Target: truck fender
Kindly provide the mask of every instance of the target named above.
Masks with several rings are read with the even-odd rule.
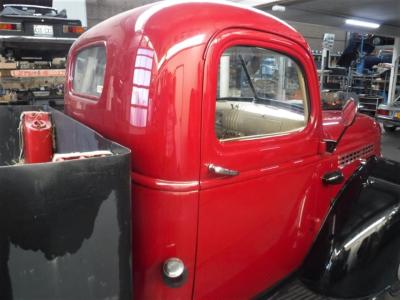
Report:
[[[400,279],[400,163],[375,157],[362,164],[346,183],[332,204],[327,217],[320,231],[299,272],[300,279],[307,287],[322,295],[339,298],[357,298],[377,295],[393,287]]]

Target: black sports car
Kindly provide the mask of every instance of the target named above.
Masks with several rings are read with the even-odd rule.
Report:
[[[50,7],[20,4],[5,4],[0,13],[0,54],[7,58],[14,58],[17,60],[36,60],[41,59],[46,60],[50,60],[56,57],[65,57],[71,45],[84,30],[80,20],[74,20],[68,19],[65,10],[59,12]]]
[[[397,127],[400,127],[400,99],[398,98],[397,100],[390,104],[383,104],[379,105],[379,106],[376,113],[376,119],[382,123],[385,130],[385,131],[389,133],[395,131]]]

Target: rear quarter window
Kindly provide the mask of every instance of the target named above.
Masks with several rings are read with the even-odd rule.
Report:
[[[73,88],[73,91],[79,94],[95,97],[100,97],[103,89],[105,68],[106,64],[106,51],[104,46],[97,45],[82,50],[77,53],[74,64],[73,80],[72,84]]]

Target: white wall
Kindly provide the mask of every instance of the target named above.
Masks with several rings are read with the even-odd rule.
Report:
[[[65,9],[66,9],[68,18],[71,19],[77,19],[81,20],[82,24],[82,26],[87,27],[87,19],[86,4],[86,0],[53,0],[53,7],[60,11],[60,10]]]
[[[332,53],[335,53],[339,51],[343,52],[346,42],[346,31],[337,28],[319,25],[294,22],[289,21],[288,23],[291,25],[303,35],[313,50],[322,50],[322,44],[324,33],[331,33],[335,34],[335,38],[334,45]]]
[[[160,0],[87,0],[86,3],[87,3],[88,23],[89,27],[91,27],[102,21],[103,21],[119,13],[132,9],[136,7],[155,2]],[[177,0],[182,1],[184,0]]]

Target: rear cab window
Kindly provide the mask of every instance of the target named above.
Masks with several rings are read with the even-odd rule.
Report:
[[[106,63],[106,50],[104,45],[96,45],[84,49],[78,52],[74,61],[73,77],[72,84],[73,92],[91,98],[99,98],[103,90],[104,78]]]
[[[215,131],[217,138],[221,141],[236,140],[275,135],[281,135],[302,130],[306,127],[309,116],[309,107],[304,76],[302,71],[296,61],[285,55],[271,50],[253,46],[235,46],[225,50],[220,59],[217,90]]]

